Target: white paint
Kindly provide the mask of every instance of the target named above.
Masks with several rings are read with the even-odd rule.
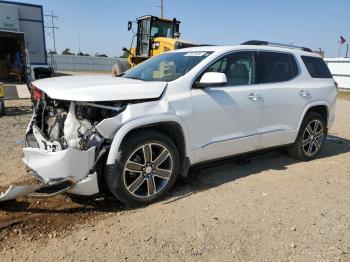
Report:
[[[56,99],[74,101],[95,101],[93,102],[102,101],[132,100],[137,99],[157,98],[161,95],[167,84],[166,82],[146,82],[138,80],[128,79],[119,77],[115,77],[111,75],[92,75],[86,76],[72,76],[48,78],[39,80],[33,82],[33,85],[46,93],[50,97]]]
[[[97,173],[96,172],[94,173],[89,175],[78,182],[69,190],[67,192],[74,194],[80,195],[84,195],[88,196],[96,194],[99,192],[97,177]]]
[[[24,156],[23,161],[32,169],[36,171],[43,181],[47,182],[53,179],[57,179],[61,178],[72,177],[78,180],[80,180],[85,177],[89,174],[89,170],[93,168],[95,157],[95,148],[93,147],[86,151],[78,150],[71,148],[56,152],[49,152],[45,150],[36,148],[23,148]]]
[[[223,84],[227,83],[227,78],[225,74],[224,73],[216,72],[207,72],[202,76],[200,80],[200,84]]]

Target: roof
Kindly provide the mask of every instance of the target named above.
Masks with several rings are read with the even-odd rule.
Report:
[[[18,2],[6,1],[0,0],[0,4],[18,5],[22,6],[26,6],[33,7],[42,8],[42,5],[33,4]]]
[[[136,19],[137,21],[140,20],[154,18],[157,20],[159,20],[169,22],[173,22],[173,19],[163,18],[151,15],[145,15],[143,16],[137,17]],[[177,20],[175,21],[180,23],[180,21]]]
[[[238,50],[264,50],[269,51],[286,52],[301,55],[309,56],[320,57],[320,55],[315,53],[304,51],[300,49],[296,48],[282,47],[273,46],[261,45],[233,45],[231,46],[205,46],[193,47],[181,49],[176,50],[175,52],[195,52],[197,51],[202,52],[206,51],[219,52],[226,52]]]

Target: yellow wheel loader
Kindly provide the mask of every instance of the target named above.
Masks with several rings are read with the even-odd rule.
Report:
[[[137,30],[136,34],[133,30],[131,21],[128,22],[128,31],[132,30],[134,33],[132,40],[130,49],[123,48],[124,52],[128,53],[128,60],[126,61],[119,60],[113,67],[112,72],[115,75],[119,75],[128,69],[140,63],[153,56],[155,56],[164,52],[187,47],[198,46],[190,42],[179,39],[180,35],[179,28],[181,22],[175,19],[171,20],[148,15],[147,16],[143,16],[136,19],[137,26]],[[136,44],[134,47],[134,40],[136,36]]]

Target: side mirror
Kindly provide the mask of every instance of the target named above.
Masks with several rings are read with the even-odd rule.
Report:
[[[129,32],[132,28],[132,21],[128,21],[128,30]]]
[[[210,86],[223,86],[227,83],[227,79],[225,74],[224,73],[216,72],[206,72],[201,78],[198,84],[196,85],[202,88]]]

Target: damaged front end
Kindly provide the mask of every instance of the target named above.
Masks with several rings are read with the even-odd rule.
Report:
[[[108,150],[110,141],[102,136],[98,131],[96,127],[102,120],[116,116],[126,108],[125,102],[79,102],[51,99],[44,93],[40,93],[40,96],[36,96],[37,100],[33,112],[32,118],[27,128],[25,141],[24,156],[23,160],[30,169],[40,184],[15,186],[13,185],[4,193],[0,194],[0,201],[5,201],[32,194],[44,196],[50,196],[65,192],[80,195],[94,195],[100,192],[99,187],[99,164]]]

